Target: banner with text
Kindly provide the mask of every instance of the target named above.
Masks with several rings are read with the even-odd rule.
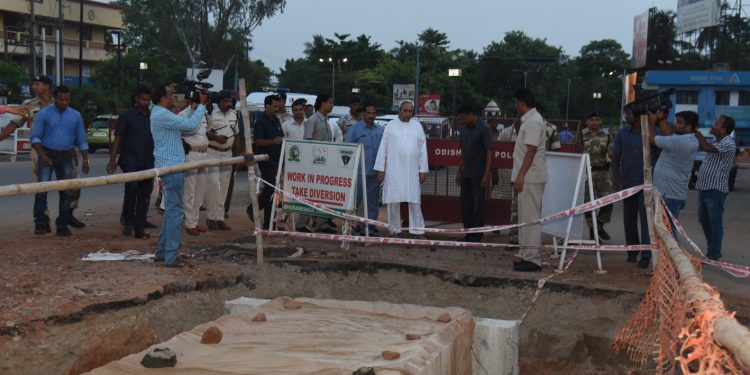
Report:
[[[458,166],[460,162],[461,150],[460,140],[450,140],[428,139],[427,144],[429,166]],[[513,151],[515,146],[515,142],[493,142],[493,149],[491,166],[494,168],[509,169],[513,167]]]
[[[356,203],[355,187],[360,166],[361,148],[360,144],[351,144],[315,141],[285,140],[283,146],[283,161],[282,178],[284,190],[288,192],[337,211],[344,212],[354,209]],[[292,200],[285,199],[282,205],[283,209],[287,211],[331,217],[315,209]]]
[[[677,13],[675,23],[677,35],[700,29],[715,26],[721,23],[721,0],[678,0]]]
[[[400,106],[402,102],[408,100],[414,102],[415,100],[415,84],[393,84],[393,92],[392,109],[397,110]]]

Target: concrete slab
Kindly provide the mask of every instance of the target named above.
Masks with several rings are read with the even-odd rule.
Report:
[[[472,347],[473,356],[472,375],[519,375],[519,328],[518,321],[501,320],[482,318],[475,318],[475,328]]]
[[[245,297],[240,297],[233,300],[226,301],[224,305],[225,314],[239,314],[247,312],[255,309],[260,307],[270,301],[269,299],[261,299]]]

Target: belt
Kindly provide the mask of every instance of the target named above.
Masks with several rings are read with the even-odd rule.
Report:
[[[223,149],[219,147],[210,144],[209,143],[208,148],[218,151],[223,152],[231,151],[232,148],[231,147]]]
[[[44,152],[48,154],[53,154],[59,156],[67,156],[69,157],[75,154],[73,149],[60,151],[44,147],[43,148]]]
[[[195,146],[191,145],[190,147],[190,151],[192,152],[201,153],[206,153],[208,147],[206,146]]]
[[[591,169],[593,171],[604,171],[609,170],[610,166],[610,164],[608,163],[602,166],[592,166]]]

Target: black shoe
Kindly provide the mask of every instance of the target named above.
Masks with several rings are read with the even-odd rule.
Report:
[[[144,224],[144,228],[149,229],[159,228],[158,227],[158,226],[146,220]]]
[[[72,210],[69,216],[69,223],[73,228],[80,229],[85,227],[86,226],[85,223],[82,222],[73,216]]]
[[[177,258],[174,262],[170,263],[164,263],[165,268],[166,267],[173,268],[181,268],[187,265],[185,261],[184,262],[181,258]]]
[[[133,227],[132,224],[125,224],[122,230],[122,234],[126,236],[128,236],[132,235],[133,231]]]
[[[598,230],[599,238],[603,240],[610,240],[611,238],[609,234],[605,231],[603,226],[601,223],[598,227]]]
[[[632,253],[631,255],[630,251],[627,256],[627,262],[630,263],[635,263],[638,261],[637,256],[637,252]]]
[[[297,227],[296,230],[297,232],[306,233],[311,233],[311,231],[305,226],[299,226],[301,227]]]
[[[712,254],[707,254],[706,257],[711,260],[718,261],[719,259],[719,257],[717,257]]]
[[[638,261],[637,266],[639,268],[648,268],[650,265],[650,258],[646,258],[640,257],[642,258]]]
[[[333,234],[337,234],[337,232],[335,229],[331,228],[323,228],[325,229],[316,230],[317,233]]]
[[[67,227],[63,227],[61,228],[57,228],[56,235],[59,236],[63,237],[67,237],[72,235],[72,233]]]
[[[46,233],[50,233],[47,230],[48,227],[49,229],[49,224],[36,224],[35,227],[34,234],[37,235],[45,235]]]
[[[153,258],[154,262],[164,262],[165,258],[162,256],[156,256]]]
[[[134,238],[139,239],[149,239],[150,237],[150,233],[146,232],[142,232],[144,233],[136,233],[134,234]]]
[[[521,262],[514,262],[513,266],[513,270],[519,272],[537,272],[541,271],[541,266],[538,265],[532,262],[524,260],[519,261]]]

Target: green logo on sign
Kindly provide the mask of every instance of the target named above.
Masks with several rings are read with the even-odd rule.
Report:
[[[298,146],[294,145],[292,146],[291,146],[288,152],[288,161],[293,162],[299,162],[300,160],[300,150]]]

